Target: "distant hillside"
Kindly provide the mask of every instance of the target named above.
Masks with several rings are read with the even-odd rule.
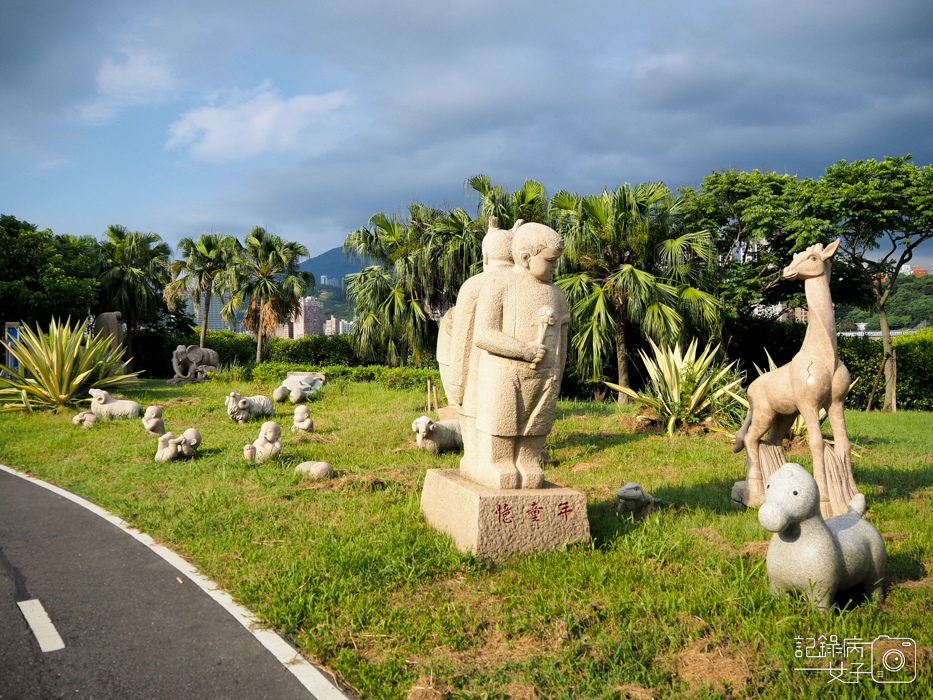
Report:
[[[322,276],[327,276],[329,285],[342,286],[344,276],[361,271],[365,267],[376,263],[370,260],[359,261],[350,259],[343,254],[341,248],[337,247],[301,263],[298,267],[302,270],[311,272],[320,284]]]

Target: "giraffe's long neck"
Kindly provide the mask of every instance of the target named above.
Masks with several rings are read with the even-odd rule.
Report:
[[[805,291],[808,307],[808,325],[802,349],[811,354],[833,358],[830,367],[834,367],[838,358],[837,347],[836,326],[829,285],[830,274],[829,265],[827,262],[825,274],[818,277],[805,280]]]

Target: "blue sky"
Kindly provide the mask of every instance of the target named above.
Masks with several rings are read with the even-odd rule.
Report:
[[[926,0],[688,0],[547,2],[518,0],[278,1],[131,2],[51,0],[7,0],[0,8],[0,211],[61,233],[100,235],[111,222],[158,233],[170,243],[213,230],[242,236],[255,224],[307,245],[312,256],[333,248],[377,211],[401,212],[414,200],[438,206],[476,207],[462,186],[466,177],[485,172],[498,184],[517,187],[526,178],[538,179],[551,191],[597,192],[624,182],[663,181],[671,187],[697,186],[711,170],[759,168],[818,178],[834,161],[912,154],[919,165],[933,164],[933,4]],[[933,256],[925,252],[918,260],[928,268]]]

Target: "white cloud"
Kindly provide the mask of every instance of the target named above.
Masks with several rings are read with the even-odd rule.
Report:
[[[328,148],[340,130],[337,114],[351,102],[345,90],[316,95],[306,94],[284,98],[268,84],[264,83],[250,94],[238,93],[227,97],[223,104],[214,104],[194,109],[184,114],[171,125],[166,149],[189,147],[192,155],[197,159],[217,162],[247,159],[269,151],[293,151],[302,155],[317,154]]]
[[[156,103],[164,99],[174,88],[174,80],[166,57],[153,54],[126,50],[117,58],[107,58],[100,65],[96,79],[97,97],[78,105],[75,109],[78,119],[91,124],[103,124],[109,121],[123,108]]]

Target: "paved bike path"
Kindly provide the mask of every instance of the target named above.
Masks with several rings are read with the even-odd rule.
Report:
[[[276,635],[268,631],[250,632],[247,612],[231,602],[225,594],[202,590],[212,588],[195,570],[163,548],[146,546],[151,539],[130,529],[114,526],[118,520],[74,496],[1,468],[0,473],[0,700],[78,698],[273,700],[334,700],[346,698],[319,672]],[[47,627],[40,618],[29,623],[19,603],[37,599],[51,623],[53,642],[42,638]],[[50,652],[41,648],[55,645],[56,633],[65,647]]]

